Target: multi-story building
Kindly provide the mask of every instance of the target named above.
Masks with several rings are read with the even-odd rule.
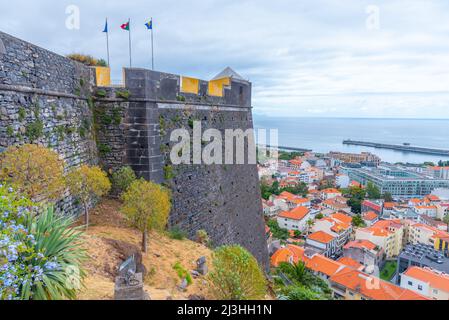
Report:
[[[425,296],[431,299],[438,300],[449,300],[449,275],[445,273],[427,268],[422,268],[413,266],[408,269],[401,275],[400,287],[411,290],[417,293]]]
[[[333,151],[328,154],[328,157],[335,159],[337,159],[341,162],[346,163],[355,163],[370,162],[379,165],[381,161],[381,159],[377,156],[371,153],[367,152],[363,152],[359,154],[350,153],[336,152]]]
[[[281,262],[294,263],[303,262],[308,270],[328,283],[333,293],[334,298],[339,299],[354,300],[425,300],[425,297],[407,289],[402,288],[393,284],[369,275],[358,270],[358,264],[356,267],[348,266],[338,261],[335,261],[315,252],[316,251],[293,245],[289,245],[279,249],[271,256],[271,266],[278,267]]]
[[[404,242],[404,226],[400,223],[394,220],[381,220],[376,223],[370,227],[357,229],[355,237],[356,240],[366,240],[370,241],[378,246],[384,250],[386,254],[387,258],[395,257],[401,252]]]
[[[381,193],[389,193],[396,197],[403,197],[410,198],[428,195],[431,194],[434,189],[441,188],[449,188],[449,180],[446,179],[436,178],[428,176],[407,170],[398,166],[386,164],[382,164],[381,166],[375,167],[345,168],[345,170],[351,179],[355,180],[366,186],[370,182],[377,186]]]
[[[342,196],[342,193],[337,189],[333,188],[329,188],[321,191],[320,196],[322,200],[326,200],[336,198],[334,197]]]
[[[442,253],[434,249],[433,246],[422,244],[414,244],[416,245],[408,244],[404,249],[398,257],[397,260],[397,275],[399,275],[397,278],[397,283],[400,283],[402,274],[408,269],[413,266],[424,268],[428,268],[449,274],[449,258]]]
[[[426,168],[425,173],[426,173],[434,177],[435,178],[445,179],[449,179],[449,166],[430,166]]]
[[[352,225],[352,217],[349,216],[342,213],[336,213],[318,220],[316,220],[312,228],[313,232],[324,232],[332,236],[335,240],[334,247],[335,245],[335,250],[332,254],[340,255],[343,251],[343,247],[350,239],[353,230]]]
[[[307,225],[307,221],[311,218],[310,211],[307,207],[300,206],[288,211],[284,211],[277,215],[277,219],[278,225],[282,228],[289,230],[297,230],[303,232],[306,230]]]
[[[370,227],[379,221],[379,216],[373,211],[369,211],[362,214],[362,218],[366,225],[366,226]]]
[[[305,244],[305,248],[310,248],[323,255],[327,257],[334,257],[337,253],[338,248],[337,245],[337,238],[323,231],[314,232],[307,236]]]
[[[383,249],[375,244],[367,240],[356,240],[348,242],[344,247],[343,252],[344,257],[349,257],[360,263],[365,266],[365,271],[372,274],[376,267],[380,268],[383,264],[385,260],[385,254]]]

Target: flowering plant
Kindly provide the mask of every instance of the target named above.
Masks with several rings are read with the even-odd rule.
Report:
[[[77,269],[78,280],[79,282],[85,274],[78,268],[85,256],[80,246],[79,238],[80,232],[70,227],[73,221],[64,217],[60,218],[55,216],[52,209],[48,209],[36,217],[37,206],[30,201],[14,192],[10,187],[0,185],[0,300],[49,299],[76,298],[76,292],[79,286],[74,287],[71,278],[74,275],[67,272],[68,267]]]

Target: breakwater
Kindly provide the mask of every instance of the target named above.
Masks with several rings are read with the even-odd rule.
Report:
[[[449,156],[449,150],[440,149],[434,148],[419,147],[410,145],[403,145],[387,144],[371,142],[351,140],[344,140],[342,144],[349,145],[353,145],[371,147],[375,148],[388,149],[406,152],[434,155]]]

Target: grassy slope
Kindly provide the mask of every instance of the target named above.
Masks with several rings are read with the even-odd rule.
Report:
[[[111,200],[106,200],[91,212],[91,224],[86,235],[87,244],[86,245],[90,258],[85,264],[88,276],[85,282],[85,288],[79,293],[79,299],[113,299],[114,291],[114,278],[119,264],[127,258],[127,252],[123,247],[140,248],[141,235],[137,230],[128,227],[125,220],[118,211],[119,202]],[[187,292],[181,292],[176,288],[181,281],[173,267],[175,263],[179,261],[183,267],[189,271],[195,269],[195,261],[202,256],[206,256],[210,268],[211,250],[204,246],[188,240],[172,240],[164,234],[152,232],[149,238],[149,252],[143,256],[143,262],[148,272],[145,281],[145,289],[153,300],[164,300],[168,297],[175,299],[185,299],[190,295],[194,294],[212,298],[207,291],[207,285],[204,278],[193,279],[193,283],[188,287]]]

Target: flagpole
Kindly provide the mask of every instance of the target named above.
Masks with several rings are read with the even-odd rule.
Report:
[[[111,67],[110,64],[110,59],[109,42],[109,29],[107,29],[106,32],[107,48],[107,53],[108,65],[109,69]],[[108,21],[106,17],[106,25],[108,25]]]
[[[129,31],[128,29],[129,33],[129,47],[130,63],[130,68],[132,68],[132,57],[131,40],[131,30],[130,17],[128,23]]]
[[[153,38],[153,31],[152,16],[151,19],[151,45],[152,61],[152,69],[154,72],[154,55]]]

